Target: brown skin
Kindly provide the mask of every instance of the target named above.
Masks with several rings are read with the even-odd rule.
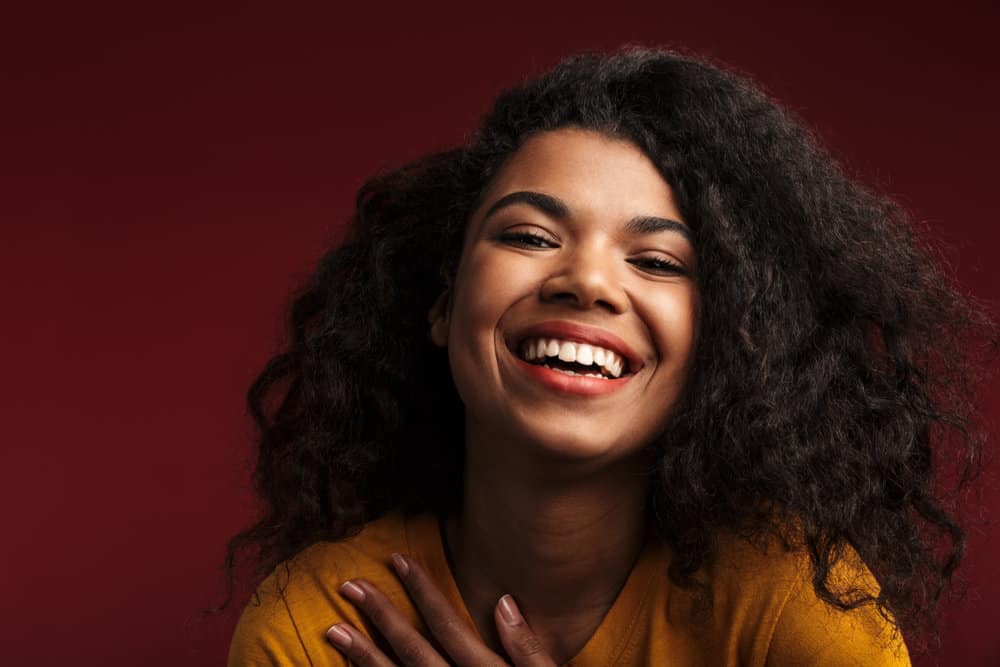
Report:
[[[588,130],[565,128],[532,136],[506,163],[491,184],[470,220],[453,290],[443,295],[430,313],[432,340],[448,349],[454,381],[466,407],[466,459],[463,515],[446,520],[446,537],[454,558],[455,579],[485,645],[499,653],[497,601],[506,592],[515,598],[547,655],[559,665],[572,658],[595,632],[620,591],[642,547],[648,523],[644,511],[650,480],[651,451],[645,446],[664,428],[686,380],[697,334],[700,299],[695,276],[698,261],[691,242],[678,231],[635,231],[626,225],[638,215],[683,221],[670,188],[648,158],[635,145]],[[621,390],[596,397],[557,391],[526,375],[515,363],[517,333],[528,326],[553,319],[596,327],[622,338],[637,356],[636,373]],[[560,217],[521,201],[485,215],[501,197],[522,190],[558,197],[569,211]],[[516,237],[526,232],[537,238]]]
[[[446,661],[430,642],[416,631],[389,600],[371,583],[361,579],[343,583],[340,590],[369,617],[392,647],[399,661],[410,667],[444,667],[450,664],[471,667],[490,667],[508,664],[503,657],[490,650],[459,616],[434,582],[417,562],[393,553],[393,565],[436,640],[452,662]],[[539,639],[526,624],[515,603],[501,600],[494,612],[494,618],[504,647],[516,667],[556,667]],[[390,667],[397,664],[376,647],[370,639],[348,624],[340,623],[327,630],[327,638],[355,665],[362,667]]]

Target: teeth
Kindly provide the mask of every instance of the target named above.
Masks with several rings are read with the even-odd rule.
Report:
[[[570,362],[575,362],[577,357],[576,352],[576,345],[572,343],[565,343],[560,346],[558,357],[561,361]]]
[[[567,374],[577,376],[583,376],[596,378],[601,379],[607,379],[605,376],[599,373],[577,373],[577,372],[565,369],[552,369]]]
[[[557,358],[565,362],[574,362],[586,366],[595,365],[601,368],[609,375],[616,378],[621,376],[624,369],[624,360],[614,352],[593,345],[555,339],[544,339],[540,338],[526,341],[522,344],[522,356],[528,361],[542,359],[546,357]],[[606,377],[598,373],[586,373],[585,375],[596,377]],[[571,374],[580,375],[571,371],[564,371]]]

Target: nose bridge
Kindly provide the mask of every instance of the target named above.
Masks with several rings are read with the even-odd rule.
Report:
[[[547,296],[556,298],[571,299],[580,307],[592,307],[596,305],[603,305],[616,312],[621,312],[625,307],[625,297],[621,282],[619,261],[609,247],[607,242],[599,237],[593,236],[576,243],[570,252],[565,253],[556,274],[547,286]]]

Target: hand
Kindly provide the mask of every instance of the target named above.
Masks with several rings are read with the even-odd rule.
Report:
[[[345,582],[339,590],[364,612],[390,644],[399,660],[408,667],[444,667],[450,664],[472,667],[497,667],[507,664],[501,657],[487,647],[463,620],[419,564],[398,554],[392,554],[394,567],[433,635],[454,662],[450,663],[421,635],[374,585],[363,579]],[[524,620],[510,596],[504,596],[493,611],[502,644],[516,667],[556,667],[539,640]],[[367,637],[349,624],[339,623],[327,630],[327,638],[353,663],[362,667],[389,667],[395,664]]]

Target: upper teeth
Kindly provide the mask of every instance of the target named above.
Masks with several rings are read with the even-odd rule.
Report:
[[[529,338],[521,343],[521,355],[527,360],[535,360],[547,357],[555,357],[566,362],[574,362],[585,366],[594,364],[605,370],[610,375],[616,378],[621,376],[625,366],[623,358],[611,350],[587,344],[556,339],[536,338]]]

